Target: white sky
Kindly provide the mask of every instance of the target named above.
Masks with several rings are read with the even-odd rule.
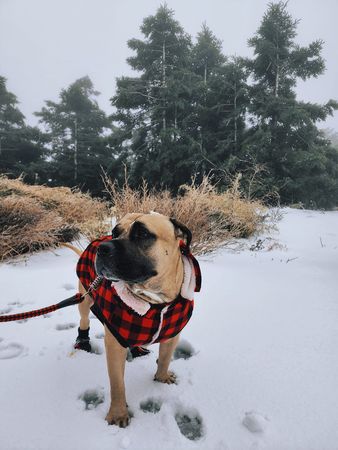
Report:
[[[107,113],[111,112],[109,99],[114,93],[116,76],[132,74],[125,60],[131,53],[127,46],[127,39],[141,36],[139,29],[143,18],[154,13],[162,2],[158,0],[48,0],[0,0],[0,74],[8,79],[8,89],[17,95],[21,109],[30,124],[38,123],[32,113],[41,109],[46,99],[57,100],[60,90],[82,76],[89,75],[97,90],[101,92],[98,103]],[[176,18],[187,32],[195,37],[204,20],[221,41],[226,55],[251,56],[251,50],[247,46],[247,40],[257,29],[269,0],[167,0],[168,6],[174,10]],[[338,32],[338,0],[290,0],[288,8],[294,18],[301,19],[296,40],[299,44],[306,45],[319,37],[325,41],[323,55],[326,61],[326,73],[320,77],[298,85],[299,98],[307,101],[323,103],[331,98],[338,99],[338,60],[337,56]],[[338,130],[338,113],[322,126]]]

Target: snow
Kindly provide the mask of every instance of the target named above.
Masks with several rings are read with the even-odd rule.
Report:
[[[239,252],[221,250],[213,257],[200,258],[203,277],[202,293],[196,294],[194,315],[182,334],[182,341],[170,368],[178,375],[178,385],[163,385],[153,381],[157,355],[157,344],[151,347],[151,354],[127,363],[125,378],[128,404],[133,416],[130,426],[124,429],[106,425],[104,418],[109,406],[109,387],[105,361],[102,325],[92,316],[90,333],[96,352],[91,354],[72,350],[79,320],[76,307],[70,307],[45,316],[24,321],[0,324],[0,450],[103,450],[107,449],[152,450],[194,449],[199,450],[338,450],[338,329],[337,325],[338,313],[338,212],[320,212],[285,209],[277,231],[271,236],[260,236],[263,247],[260,251],[243,250]],[[67,248],[51,252],[42,252],[31,257],[25,262],[0,265],[0,315],[34,309],[60,301],[76,292],[75,267],[77,256]],[[247,247],[257,242],[257,237],[250,240]]]

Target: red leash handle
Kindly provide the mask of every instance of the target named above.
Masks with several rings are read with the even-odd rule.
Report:
[[[77,304],[82,302],[84,296],[78,293],[73,296],[53,305],[39,309],[21,313],[9,315],[0,316],[0,322],[7,322],[21,320],[39,316],[53,312],[64,307]]]

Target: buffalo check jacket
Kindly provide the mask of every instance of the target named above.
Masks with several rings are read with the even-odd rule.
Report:
[[[123,302],[117,294],[115,290],[111,285],[111,281],[104,279],[97,289],[91,292],[94,303],[91,309],[95,316],[104,324],[105,324],[118,341],[124,347],[135,347],[164,341],[177,335],[185,326],[188,322],[192,314],[194,304],[193,299],[188,299],[184,298],[180,295],[170,303],[158,304],[151,304],[150,308],[145,315],[140,315]],[[77,274],[84,288],[87,289],[97,276],[94,265],[97,249],[101,242],[111,239],[111,236],[105,236],[90,243],[79,259],[77,266]],[[198,262],[182,243],[181,248],[181,252],[191,260],[193,264],[196,280],[196,285],[195,292],[199,292],[201,285],[201,274]]]

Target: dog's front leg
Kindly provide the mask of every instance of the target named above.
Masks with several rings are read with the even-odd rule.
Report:
[[[129,424],[130,420],[127,408],[125,392],[124,375],[127,350],[126,348],[122,347],[105,325],[105,342],[107,365],[110,382],[111,398],[111,403],[109,411],[106,417],[108,424],[114,424],[124,428]]]
[[[154,377],[154,380],[164,383],[171,384],[176,383],[176,376],[174,372],[168,370],[171,359],[179,339],[179,335],[178,335],[164,342],[160,343],[159,351],[158,366],[157,371]]]
[[[88,294],[86,294],[84,300],[80,303],[79,303],[78,307],[80,314],[80,330],[84,331],[89,329],[90,322],[89,320],[90,308],[93,304],[94,303],[92,297]],[[79,291],[81,294],[85,294],[86,290],[83,286],[81,282],[79,280]]]
[[[88,294],[86,294],[84,300],[80,303],[79,303],[78,307],[80,314],[80,325],[78,329],[78,334],[75,345],[74,347],[91,353],[91,347],[89,335],[89,327],[90,323],[89,319],[90,309],[93,304],[93,298]],[[84,295],[87,291],[79,281],[79,292]]]

